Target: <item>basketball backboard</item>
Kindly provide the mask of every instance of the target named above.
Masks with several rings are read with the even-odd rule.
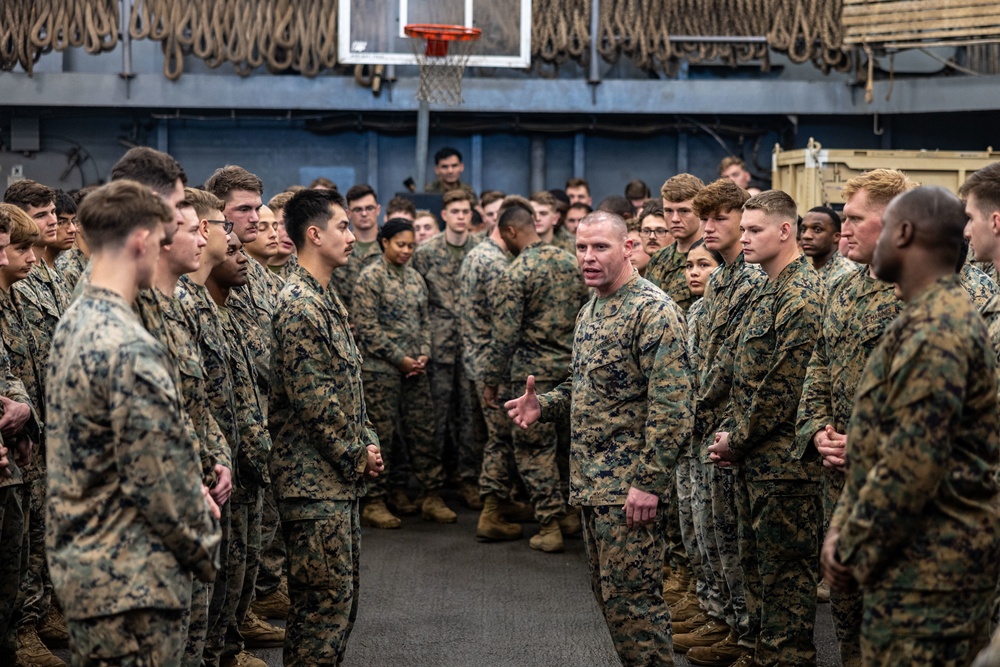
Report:
[[[416,65],[411,39],[405,36],[403,29],[405,25],[423,23],[456,25],[480,28],[483,34],[467,64],[474,67],[529,68],[531,52],[531,0],[341,0],[338,4],[338,61],[344,64],[381,64]]]

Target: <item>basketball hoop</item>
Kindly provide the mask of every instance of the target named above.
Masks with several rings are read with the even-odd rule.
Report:
[[[410,38],[420,73],[420,82],[416,99],[426,102],[452,106],[463,103],[461,91],[462,77],[469,57],[476,43],[481,37],[482,29],[451,25],[425,24],[411,24],[404,27],[405,34]]]

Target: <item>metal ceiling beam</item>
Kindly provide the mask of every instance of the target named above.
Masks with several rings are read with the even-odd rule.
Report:
[[[975,111],[1000,109],[1000,76],[897,79],[887,102],[888,82],[876,82],[873,104],[865,104],[863,88],[849,86],[843,79],[814,82],[765,79],[737,80],[604,80],[594,96],[585,79],[571,79],[469,78],[463,83],[465,103],[459,107],[436,109],[464,113],[710,114],[739,115],[853,115]],[[370,89],[357,86],[351,77],[321,77],[277,76],[241,78],[234,75],[185,74],[177,83],[156,75],[138,75],[127,84],[116,74],[67,72],[36,74],[33,78],[21,73],[0,73],[0,107],[80,107],[187,110],[346,111],[416,112],[416,79],[397,80],[392,95],[373,96]]]

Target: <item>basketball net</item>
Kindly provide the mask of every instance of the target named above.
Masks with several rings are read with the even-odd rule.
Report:
[[[455,40],[444,41],[419,37],[410,39],[419,69],[420,75],[419,87],[416,96],[418,100],[433,104],[453,106],[463,103],[462,90],[462,79],[469,58],[477,42],[471,39],[466,41]]]

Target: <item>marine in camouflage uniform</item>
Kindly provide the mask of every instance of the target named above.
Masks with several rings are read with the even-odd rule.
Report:
[[[21,578],[27,567],[28,552],[25,538],[25,526],[28,500],[22,473],[15,460],[16,452],[12,441],[5,442],[0,435],[0,447],[8,447],[6,475],[0,472],[0,566],[5,574],[0,579],[0,656],[13,664],[15,647],[9,635],[12,631]],[[16,402],[28,405],[32,410],[32,417],[22,430],[22,434],[38,441],[41,422],[23,382],[13,372],[5,343],[0,349],[0,394]],[[0,321],[6,321],[7,308],[0,305]],[[5,326],[2,331],[2,340],[6,342],[9,337]]]
[[[151,664],[179,664],[185,640],[184,613],[191,603],[192,575],[207,583],[216,576],[220,531],[201,493],[199,456],[183,424],[181,398],[169,368],[171,363],[164,346],[147,333],[127,303],[113,291],[87,285],[80,299],[66,312],[54,336],[48,372],[50,383],[47,408],[49,445],[47,551],[53,583],[58,597],[73,602],[65,607],[75,664],[93,664],[94,660],[121,661],[126,655]]]
[[[434,436],[434,419],[429,380],[425,372],[406,378],[399,368],[405,357],[431,356],[431,334],[428,323],[427,290],[423,279],[411,266],[390,264],[384,257],[363,270],[355,286],[353,320],[358,348],[363,359],[362,375],[369,415],[382,446],[383,460],[390,460],[397,418],[403,431],[401,440],[408,445],[414,474],[424,494],[440,493],[445,481],[442,453]],[[405,475],[393,474],[387,465],[386,472],[368,484],[367,497],[385,499],[391,487],[406,488],[408,480]]]
[[[460,331],[463,350],[462,359],[466,375],[472,385],[485,422],[487,433],[479,482],[480,495],[484,498],[494,494],[500,501],[509,499],[516,470],[511,427],[504,411],[488,407],[483,399],[484,383],[484,369],[490,341],[493,312],[493,297],[496,286],[512,258],[504,245],[488,237],[468,253],[460,268],[459,280],[461,285],[460,308]],[[506,382],[501,382],[498,388],[498,396],[506,396],[510,393]]]
[[[582,308],[576,321],[571,378],[551,392],[538,396],[543,423],[570,416],[572,433],[570,502],[583,508],[584,531],[593,588],[620,658],[625,665],[673,664],[669,608],[662,597],[662,566],[664,558],[662,511],[652,523],[627,528],[624,506],[630,487],[659,495],[661,504],[669,503],[677,454],[690,435],[692,419],[691,392],[684,327],[679,310],[657,287],[635,274],[616,292],[603,299],[595,297]]]
[[[692,443],[685,444],[678,458],[677,473],[678,510],[683,544],[693,573],[696,579],[696,594],[701,608],[710,616],[719,620],[725,620],[724,605],[719,583],[715,578],[715,571],[707,561],[710,551],[700,542],[704,535],[715,535],[712,522],[711,499],[708,489],[710,469],[713,465],[704,461],[699,451],[696,456]],[[702,363],[701,346],[708,323],[704,299],[700,297],[687,309],[687,351],[694,395],[698,392],[698,376]],[[687,483],[681,477],[686,473]]]
[[[738,549],[738,519],[736,514],[733,473],[710,463],[707,448],[714,443],[715,433],[719,431],[729,404],[735,359],[734,354],[744,314],[756,289],[767,278],[757,265],[747,265],[741,253],[732,263],[723,265],[713,272],[707,281],[704,298],[705,324],[700,340],[701,362],[698,373],[692,456],[700,456],[707,469],[708,485],[696,487],[693,505],[711,512],[711,516],[695,520],[704,532],[697,535],[703,550],[703,562],[712,568],[722,596],[723,617],[712,616],[737,632],[743,647],[753,649],[753,643],[742,639],[749,636],[749,621],[743,584],[743,576]],[[718,614],[717,610],[707,609],[707,614]]]
[[[51,341],[57,323],[69,305],[71,293],[59,273],[39,259],[27,277],[14,284],[11,291],[24,323],[31,332],[35,362],[38,368],[38,406],[45,389],[44,365],[49,356]],[[32,465],[24,473],[24,480],[30,493],[29,522],[29,567],[22,584],[23,601],[17,626],[35,626],[46,617],[52,605],[52,588],[45,556],[45,516],[46,438],[43,432]],[[40,407],[40,412],[44,421],[44,408]]]
[[[675,302],[685,313],[698,297],[692,294],[688,286],[685,273],[687,254],[680,251],[676,242],[652,254],[646,270],[646,279],[656,285],[675,301]]]
[[[67,288],[71,295],[79,280],[89,262],[89,258],[78,247],[73,247],[64,252],[60,253],[55,262],[56,269],[60,273]]]
[[[228,462],[219,461],[235,473],[233,465],[239,446],[239,432],[233,374],[230,364],[232,355],[219,314],[218,308],[203,285],[199,285],[186,275],[179,279],[175,293],[178,304],[198,347],[204,370],[206,405],[224,435]],[[208,652],[201,655],[207,664],[217,664],[220,658],[225,625],[219,626],[226,600],[226,591],[229,537],[231,529],[230,504],[221,506],[222,514],[221,522],[223,537],[222,566],[213,586],[206,587],[208,595],[205,638],[214,637]],[[234,614],[236,601],[232,600],[229,615]],[[192,621],[191,636],[198,630],[196,623]]]
[[[543,393],[552,390],[568,378],[573,354],[573,333],[577,315],[588,296],[576,259],[563,250],[537,240],[523,249],[504,270],[494,289],[492,324],[488,350],[483,367],[484,385],[495,387],[508,382],[514,387],[522,387],[529,375],[535,375],[536,391]],[[539,523],[544,525],[565,516],[570,472],[559,465],[560,459],[569,461],[569,414],[565,413],[560,421],[554,419],[530,429],[515,429],[512,435],[517,469],[527,488]]]
[[[687,255],[679,250],[677,241],[653,254],[646,269],[645,277],[671,297],[685,313],[696,298],[691,292],[688,286],[685,273]],[[668,562],[673,568],[695,567],[691,561],[694,556],[685,544],[682,512],[684,507],[690,508],[689,499],[692,493],[690,485],[679,480],[677,491],[679,502],[672,505],[666,518],[667,543],[668,547]],[[690,447],[687,447],[679,460],[678,472],[685,480],[690,478]],[[685,489],[679,487],[683,482]]]
[[[263,489],[260,545],[254,597],[260,599],[274,593],[281,585],[286,557],[285,549],[280,532],[280,520],[272,490],[269,485]],[[258,293],[264,294],[264,310],[268,312],[268,347],[272,342],[270,335],[270,320],[280,292],[284,285],[285,279],[282,275],[259,263],[252,257],[248,257],[248,279],[252,280]],[[262,389],[261,397],[265,410],[268,391],[265,385]],[[292,254],[285,266],[297,264],[297,258]]]
[[[869,357],[881,340],[886,329],[900,314],[904,304],[895,297],[893,284],[870,277],[870,267],[861,264],[829,291],[824,309],[819,336],[807,369],[797,416],[797,438],[811,443],[816,434],[830,424],[837,433],[845,433],[853,407],[855,394]],[[831,611],[839,643],[842,663],[847,667],[855,667],[861,664],[860,636],[862,619],[862,599],[860,594],[831,591]],[[958,278],[975,306],[986,309],[990,291],[996,289],[980,271],[964,269]],[[824,518],[828,525],[844,485],[844,473],[825,466],[822,471]]]
[[[330,284],[336,291],[352,318],[355,312],[353,304],[354,289],[361,272],[366,268],[377,262],[381,257],[381,251],[378,242],[374,241],[369,244],[355,241],[354,250],[351,254],[346,265],[335,269]],[[288,280],[287,275],[283,279]]]
[[[914,298],[887,331],[870,358],[857,389],[854,409],[847,431],[848,442],[846,483],[832,520],[832,530],[840,531],[836,554],[859,583],[863,595],[862,658],[865,664],[965,665],[986,642],[990,607],[1000,569],[996,471],[1000,455],[995,359],[986,329],[955,276],[944,276]]]
[[[368,459],[367,445],[379,443],[366,412],[361,375],[361,359],[350,331],[347,311],[333,289],[325,289],[301,265],[294,270],[280,296],[274,321],[273,378],[271,398],[272,422],[275,434],[271,468],[288,557],[290,606],[283,657],[286,666],[337,664],[341,661],[357,614],[361,531],[358,500],[365,492],[364,472]]]
[[[431,360],[429,372],[435,417],[435,438],[447,464],[448,458],[457,458],[457,472],[462,481],[477,485],[482,463],[482,443],[472,435],[472,409],[469,382],[462,365],[462,342],[459,332],[460,286],[459,273],[463,261],[470,251],[479,243],[479,239],[470,235],[463,247],[451,246],[447,241],[447,233],[441,233],[417,247],[411,262],[414,269],[423,277],[428,291],[429,323],[431,334]]]
[[[169,370],[181,395],[182,421],[199,454],[202,482],[211,488],[217,480],[214,467],[217,463],[232,470],[231,447],[209,403],[206,384],[207,376],[197,339],[199,335],[185,315],[180,301],[173,295],[166,295],[155,288],[140,290],[136,298],[135,309],[146,329],[164,346],[170,357]],[[197,667],[201,665],[209,626],[209,602],[212,596],[213,584],[194,581],[190,614],[187,619],[188,635],[182,664]]]
[[[735,352],[732,388],[728,415],[720,430],[728,433],[729,449],[736,464],[736,506],[739,517],[739,548],[749,620],[749,637],[756,638],[755,665],[815,665],[816,653],[813,641],[820,533],[822,524],[821,489],[817,479],[820,466],[819,455],[809,441],[795,438],[796,411],[806,368],[817,339],[824,291],[821,280],[804,256],[798,256],[773,279],[758,286],[747,307]]]
[[[830,257],[824,265],[816,270],[822,279],[825,287],[828,292],[830,291],[843,279],[854,272],[860,266],[858,263],[848,259],[837,250],[835,249]]]
[[[223,610],[236,609],[233,617],[219,619],[225,626],[225,645],[222,652],[224,656],[241,654],[245,643],[239,629],[244,623],[254,594],[262,541],[263,495],[270,482],[268,464],[272,443],[268,427],[268,396],[270,369],[261,375],[265,363],[270,364],[272,329],[267,313],[274,310],[271,287],[262,272],[270,273],[252,259],[247,258],[248,281],[246,285],[232,289],[224,306],[218,310],[230,353],[230,366],[233,375],[240,443],[234,458],[233,491],[230,501],[231,511],[226,601]]]

